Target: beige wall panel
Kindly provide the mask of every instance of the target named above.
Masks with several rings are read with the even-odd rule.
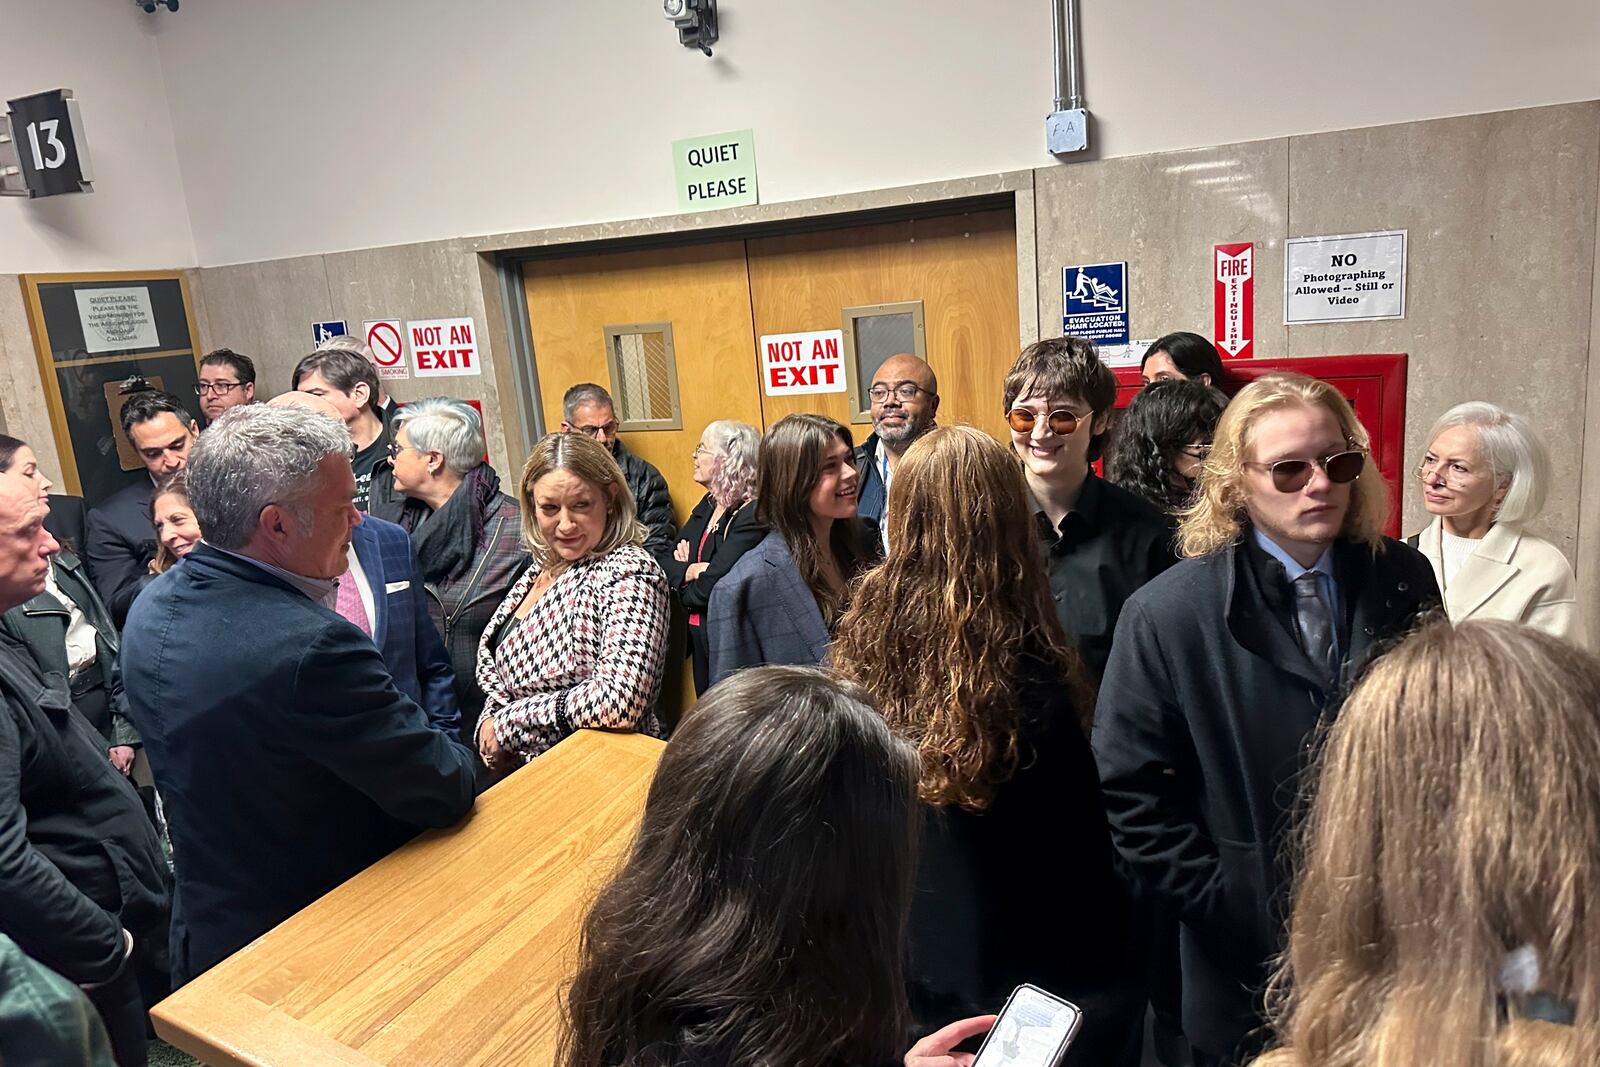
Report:
[[[334,319],[344,319],[350,332],[359,333],[364,320],[395,317],[403,321],[457,317],[473,318],[483,373],[469,376],[391,380],[385,383],[389,393],[400,402],[442,395],[481,402],[492,463],[505,481],[524,457],[508,458],[502,426],[502,411],[491,358],[478,257],[457,241],[441,241],[325,255],[324,260]]]
[[[322,255],[203,269],[198,270],[200,299],[206,313],[200,321],[201,352],[227,346],[248,356],[257,364],[258,398],[265,399],[288,390],[292,369],[312,349],[311,322],[332,319],[327,276]]]
[[[3,414],[4,432],[29,443],[47,473],[58,486],[62,483],[62,467],[48,413],[48,405],[41,381],[21,284],[17,274],[0,275],[0,410]]]
[[[1582,474],[1577,487],[1581,501],[1587,501],[1580,507],[1577,542],[1574,561],[1579,587],[1579,606],[1586,624],[1591,648],[1600,647],[1600,502],[1600,432],[1584,435]],[[1585,397],[1584,426],[1600,426],[1600,181],[1596,181],[1596,190],[1589,200],[1596,210],[1595,244],[1596,248],[1595,271],[1591,280],[1590,319],[1587,338],[1588,346],[1587,387]]]
[[[1468,399],[1489,399],[1529,416],[1551,450],[1554,476],[1545,513],[1533,528],[1573,556],[1576,546],[1591,312],[1591,284],[1595,261],[1597,164],[1600,159],[1600,101],[1292,138],[1289,237],[1401,228],[1409,230],[1406,319],[1377,322],[1297,326],[1290,329],[1289,354],[1408,352],[1407,460],[1420,456],[1428,426],[1447,407]],[[1413,486],[1407,484],[1402,527],[1408,535],[1425,525],[1425,515]],[[1258,319],[1282,316],[1281,282],[1276,296],[1258,286]]]
[[[1063,310],[1062,269],[1072,264],[1127,260],[1131,293],[1130,328],[1133,339],[1152,339],[1170,331],[1187,330],[1210,336],[1213,324],[1214,244],[1254,241],[1256,356],[1266,358],[1285,356],[1285,332],[1270,295],[1282,290],[1282,242],[1287,212],[1288,141],[1279,139],[1197,150],[1063,165],[1035,172],[1039,325],[1042,336],[1059,336]]]

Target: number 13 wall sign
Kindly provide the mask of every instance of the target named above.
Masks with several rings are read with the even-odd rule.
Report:
[[[76,99],[69,90],[59,89],[7,101],[14,145],[29,196],[36,197],[92,191],[92,175]]]

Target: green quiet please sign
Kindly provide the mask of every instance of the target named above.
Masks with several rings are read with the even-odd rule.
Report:
[[[743,130],[682,140],[673,143],[673,149],[679,209],[697,211],[752,205],[759,202],[752,130]]]

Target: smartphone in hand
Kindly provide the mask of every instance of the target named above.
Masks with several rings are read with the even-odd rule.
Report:
[[[1077,1034],[1082,1022],[1082,1011],[1075,1005],[1033,985],[1021,984],[1012,992],[977,1054],[972,1067],[1056,1067]]]

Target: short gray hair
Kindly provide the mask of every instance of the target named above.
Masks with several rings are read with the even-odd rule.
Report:
[[[1489,464],[1496,485],[1507,488],[1495,516],[1496,521],[1519,525],[1533,520],[1542,510],[1549,481],[1549,461],[1546,451],[1526,418],[1485,401],[1470,401],[1452,407],[1435,422],[1427,437],[1429,449],[1443,430],[1455,427],[1471,427],[1477,431],[1478,446],[1482,459]]]
[[[391,422],[396,434],[402,426],[407,429],[411,447],[423,452],[438,451],[449,469],[459,474],[465,474],[482,464],[486,445],[480,417],[471,405],[462,400],[442,396],[425,398],[407,403],[397,411]]]
[[[606,389],[596,383],[580,383],[569,388],[563,396],[563,419],[570,424],[577,407],[584,405],[605,406],[615,409],[612,397]]]
[[[239,551],[251,541],[262,510],[271,503],[289,508],[303,524],[310,522],[301,500],[312,488],[319,464],[328,455],[350,456],[354,445],[346,426],[329,416],[301,408],[255,404],[231,408],[201,434],[190,455],[187,470],[188,499],[206,541],[224,550]]]

